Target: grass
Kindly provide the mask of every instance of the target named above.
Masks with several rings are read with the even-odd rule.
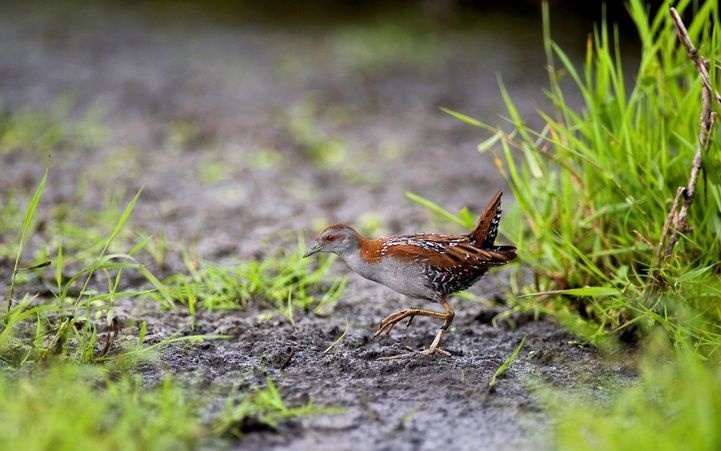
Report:
[[[320,315],[326,314],[343,292],[346,282],[344,278],[328,279],[327,274],[335,258],[322,256],[318,264],[312,259],[302,258],[306,250],[303,239],[299,237],[297,246],[293,249],[269,256],[260,261],[242,261],[231,264],[219,265],[192,257],[186,250],[183,255],[187,273],[174,274],[161,282],[165,288],[163,292],[157,292],[154,296],[160,299],[164,295],[186,306],[192,315],[200,306],[208,310],[231,309],[246,309],[254,303],[262,307],[269,307],[293,323],[296,309],[306,312],[311,310]],[[326,284],[325,292],[318,293],[317,286]]]
[[[188,394],[189,388],[166,377],[156,384],[141,383],[140,377],[129,375],[118,375],[100,366],[56,363],[46,368],[38,368],[27,374],[0,372],[0,432],[3,438],[0,449],[47,450],[88,450],[92,449],[155,450],[195,449],[204,441],[221,439],[228,436],[241,436],[245,432],[265,428],[279,431],[284,424],[310,415],[339,413],[342,409],[331,407],[319,407],[310,402],[297,406],[288,406],[270,377],[263,388],[256,387],[248,392],[235,393],[227,397],[225,408],[216,413],[208,414],[211,401],[207,394]]]
[[[114,228],[119,214],[126,206],[128,195],[124,189],[112,189],[102,193],[102,207],[85,208],[87,198],[91,197],[85,178],[81,177],[77,181],[76,193],[65,201],[52,204],[34,213],[33,222],[40,225],[39,233],[31,234],[32,230],[26,232],[22,259],[27,267],[30,263],[54,260],[60,246],[65,250],[65,269],[91,265],[105,244],[107,236]],[[18,245],[18,231],[22,231],[30,200],[22,192],[12,191],[0,198],[0,236],[2,240],[0,247],[0,259],[13,260],[16,256]],[[142,251],[152,253],[154,258],[163,259],[162,237],[148,235],[125,226],[110,244],[108,252],[112,254],[123,253],[143,241]]]
[[[334,258],[321,258],[320,261],[301,258],[305,251],[303,239],[299,239],[297,248],[257,261],[241,261],[231,265],[218,265],[192,258],[188,252],[183,253],[187,273],[174,275],[162,281],[142,261],[139,254],[145,249],[156,263],[165,261],[163,240],[157,241],[143,233],[130,234],[125,230],[142,191],[137,192],[124,208],[111,212],[120,205],[113,201],[106,210],[82,219],[84,224],[73,224],[62,208],[53,209],[56,217],[43,216],[44,233],[32,241],[34,252],[26,248],[33,235],[47,181],[47,172],[42,178],[22,217],[18,201],[8,201],[5,208],[14,212],[6,225],[19,227],[9,287],[4,297],[5,314],[0,317],[0,360],[10,367],[18,367],[30,362],[59,356],[83,363],[111,360],[125,364],[137,360],[148,346],[141,342],[121,351],[114,344],[118,334],[114,311],[117,299],[149,297],[174,310],[179,301],[194,315],[197,309],[244,309],[254,303],[272,309],[293,323],[297,311],[313,311],[319,315],[327,315],[345,287],[346,279],[325,277]],[[130,288],[125,280],[128,273],[135,273],[145,282]],[[42,238],[48,234],[54,236],[49,244]],[[198,338],[197,337],[174,337],[169,340]],[[39,289],[47,292],[41,296],[34,295]],[[317,290],[318,285],[325,286],[325,292]]]
[[[176,335],[151,345],[145,344],[146,326],[142,321],[135,341],[119,338],[119,326],[114,314],[114,303],[121,298],[152,297],[172,309],[178,301],[185,302],[192,314],[198,305],[209,309],[246,307],[255,299],[274,308],[292,321],[296,309],[313,309],[321,315],[336,301],[346,283],[344,279],[333,279],[324,295],[316,297],[312,287],[324,280],[333,258],[324,259],[317,267],[313,260],[301,258],[305,251],[302,239],[294,250],[256,262],[240,262],[236,265],[222,266],[193,260],[187,252],[183,254],[189,274],[173,276],[163,283],[137,259],[137,254],[151,242],[150,236],[139,234],[140,240],[125,252],[108,252],[126,227],[141,193],[137,192],[117,214],[108,234],[98,244],[90,234],[87,243],[96,253],[92,259],[69,254],[60,240],[53,259],[26,268],[23,263],[47,182],[46,172],[28,204],[20,226],[10,287],[6,297],[7,311],[0,319],[0,382],[0,431],[3,435],[3,449],[192,449],[202,441],[215,440],[230,435],[239,435],[254,424],[278,430],[287,421],[314,414],[339,412],[337,408],[321,408],[309,403],[298,406],[287,405],[272,380],[268,379],[265,387],[227,397],[226,409],[210,418],[204,413],[211,401],[188,393],[189,388],[179,386],[168,379],[156,386],[144,386],[132,372],[137,362],[144,361],[158,348],[180,340],[193,341],[219,337]],[[125,289],[124,274],[134,270],[145,280],[147,287],[140,289]],[[39,281],[47,287],[51,279],[54,283],[50,297],[32,295]],[[40,273],[37,277],[18,280],[18,276],[31,271]],[[150,252],[155,261],[164,259],[162,249]],[[31,365],[39,361],[47,362],[42,366]],[[33,433],[40,427],[44,434]]]
[[[74,111],[74,102],[71,96],[64,96],[57,99],[51,107],[44,110],[39,110],[28,108],[13,112],[6,112],[0,102],[0,154],[15,152],[30,152],[39,158],[45,159],[56,152],[61,152],[64,158],[68,153],[74,152],[78,149],[88,149],[106,141],[110,135],[110,131],[102,125],[100,120],[105,111],[98,106],[90,108],[81,115]],[[73,114],[77,118],[69,122],[67,118]]]
[[[632,386],[611,394],[609,399],[603,403],[595,402],[583,393],[559,395],[558,391],[548,390],[541,393],[540,398],[555,419],[554,429],[557,448],[565,450],[596,450],[603,449],[624,450],[639,449],[672,450],[678,449],[715,450],[721,447],[721,368],[699,359],[693,347],[671,348],[666,339],[657,336],[647,348],[640,366],[640,380]]]
[[[13,240],[18,230],[21,229],[24,218],[24,213],[18,201],[18,197],[15,192],[10,192],[4,199],[0,199],[0,234],[0,257],[11,259],[17,249],[17,245]]]
[[[718,176],[718,132],[704,156],[706,175],[701,179],[689,215],[690,229],[681,231],[681,239],[671,257],[656,259],[656,251],[677,187],[686,186],[698,136],[701,105],[701,79],[679,43],[668,10],[673,5],[686,18],[689,34],[703,56],[711,59],[711,83],[717,88],[721,42],[718,30],[718,2],[666,1],[652,17],[641,0],[630,0],[628,10],[637,27],[642,52],[636,74],[630,78],[620,56],[618,29],[603,21],[588,38],[584,63],[580,70],[550,38],[548,7],[544,6],[544,39],[550,83],[547,93],[552,111],[537,111],[543,125],[534,129],[522,115],[501,81],[500,85],[507,112],[504,126],[489,125],[457,112],[445,110],[457,118],[493,134],[478,146],[481,152],[493,152],[497,166],[518,202],[502,223],[502,233],[519,248],[519,258],[536,273],[535,287],[522,287],[516,282],[515,308],[548,312],[595,345],[616,344],[616,338],[641,337],[640,380],[632,386],[616,390],[603,403],[585,393],[573,395],[556,388],[541,390],[538,396],[554,418],[556,446],[560,449],[718,449],[721,445],[721,356],[717,355],[721,340],[721,241],[721,188]],[[425,200],[411,197],[448,219],[470,228],[467,215],[454,215]]]
[[[512,353],[509,355],[494,373],[489,380],[488,385],[489,389],[493,389],[497,382],[497,378],[500,377],[517,358],[521,350],[525,344],[526,337],[524,336]]]
[[[16,279],[18,273],[20,258],[30,230],[40,198],[44,190],[47,179],[47,171],[46,171],[39,184],[28,207],[21,229],[14,265],[11,277],[11,281],[8,296],[6,301],[7,305],[7,312],[9,313],[12,307],[13,297],[15,289]]]
[[[38,370],[25,377],[0,372],[0,433],[3,439],[0,449],[46,450],[115,449],[131,450],[154,449],[158,450],[189,449],[197,443],[203,431],[195,401],[184,395],[180,388],[168,378],[156,387],[143,387],[138,378],[126,376],[115,381],[99,368],[73,365],[58,365],[45,370]]]
[[[721,188],[711,174],[702,181],[688,219],[693,230],[685,231],[673,257],[656,262],[655,251],[677,187],[687,183],[699,125],[701,83],[696,70],[679,44],[668,11],[673,2],[665,2],[655,17],[649,17],[643,2],[636,0],[629,2],[629,13],[636,24],[642,49],[637,73],[630,78],[620,56],[618,29],[602,22],[589,37],[583,68],[577,69],[570,57],[551,40],[547,10],[543,21],[550,85],[546,92],[552,111],[537,111],[542,127],[530,127],[501,81],[500,85],[507,112],[504,127],[485,124],[462,114],[450,111],[457,118],[491,132],[493,136],[479,145],[479,151],[491,151],[518,204],[502,223],[504,235],[519,248],[519,258],[535,272],[538,283],[515,301],[520,308],[546,311],[563,318],[595,344],[609,335],[622,336],[661,325],[676,343],[689,337],[700,354],[711,355],[721,343],[721,285],[719,259],[721,252]],[[720,35],[711,25],[718,20],[718,2],[710,1],[689,15],[689,33],[704,55],[717,62]],[[689,0],[676,3],[678,11],[691,13]],[[571,99],[581,98],[581,106],[572,106]],[[717,67],[712,65],[711,72],[715,85]]]
[[[332,259],[324,260],[320,266],[311,268],[311,260],[300,258],[305,251],[301,239],[297,249],[280,256],[230,267],[207,264],[194,266],[187,252],[184,258],[191,269],[190,279],[182,283],[163,283],[136,257],[150,242],[150,236],[139,234],[140,240],[124,252],[108,253],[128,223],[142,191],[140,189],[118,213],[108,233],[98,244],[93,242],[95,235],[90,234],[88,244],[95,252],[93,259],[70,254],[60,239],[53,259],[24,265],[29,243],[43,247],[42,237],[32,240],[47,181],[47,172],[42,178],[21,220],[13,219],[19,230],[11,279],[5,298],[7,309],[0,318],[0,432],[3,436],[2,449],[181,449],[195,448],[199,443],[241,433],[242,425],[254,422],[277,430],[287,421],[318,413],[335,413],[340,409],[315,407],[311,402],[297,407],[287,404],[270,378],[265,387],[227,397],[227,408],[216,415],[208,416],[210,397],[191,394],[192,388],[178,385],[168,378],[158,385],[145,385],[133,372],[139,362],[146,362],[158,348],[180,341],[196,341],[223,337],[177,334],[153,344],[145,344],[146,324],[139,320],[138,337],[120,337],[120,326],[114,312],[115,301],[125,298],[153,297],[171,309],[175,307],[177,294],[184,294],[190,307],[192,295],[208,308],[238,308],[253,297],[260,297],[292,319],[296,307],[312,307],[323,313],[342,292],[346,280],[336,279],[322,297],[313,298],[311,286],[323,280]],[[144,288],[127,289],[124,276],[135,271],[146,283]],[[235,298],[239,290],[246,290],[247,298]],[[32,293],[43,286],[48,292],[40,295]],[[33,278],[20,277],[29,272],[39,273]],[[292,300],[287,310],[282,301],[287,298]],[[189,286],[196,291],[182,291]]]
[[[341,413],[343,409],[332,407],[319,407],[314,405],[312,401],[296,407],[289,407],[282,398],[277,387],[269,377],[264,388],[254,387],[250,393],[241,393],[240,399],[228,398],[224,409],[219,415],[213,428],[215,434],[228,434],[239,437],[248,432],[265,428],[273,430],[279,430],[283,422],[311,415]]]
[[[157,282],[153,275],[142,265],[136,262],[133,256],[142,246],[136,246],[125,254],[107,254],[108,250],[127,222],[140,194],[140,190],[118,216],[112,232],[103,240],[101,249],[90,264],[79,268],[69,277],[65,276],[68,257],[60,243],[53,261],[42,261],[25,268],[20,264],[29,238],[32,234],[36,215],[47,182],[47,172],[42,178],[27,208],[19,235],[9,289],[5,298],[6,309],[4,315],[0,317],[0,361],[14,368],[36,360],[44,360],[51,356],[61,355],[77,362],[90,362],[108,358],[108,350],[117,333],[117,320],[113,319],[114,300],[147,295],[150,290],[120,290],[124,271],[136,270],[150,282]],[[28,272],[38,272],[44,268],[51,273],[55,287],[49,287],[49,281],[41,274],[36,277],[44,281],[52,295],[50,299],[33,295],[33,290],[37,290],[37,285],[28,284],[33,279],[27,279],[18,285],[18,275]],[[108,332],[100,333],[102,323],[107,325]],[[101,276],[107,289],[102,291]]]
[[[111,226],[105,221],[100,221],[110,232],[98,242],[93,241],[100,234],[86,232],[87,245],[96,255],[89,254],[87,249],[81,249],[79,240],[70,249],[63,245],[62,236],[58,237],[54,255],[42,254],[43,259],[36,259],[30,264],[22,264],[27,253],[25,247],[33,232],[39,205],[47,182],[47,172],[41,180],[28,206],[20,228],[9,289],[5,298],[6,312],[0,319],[0,360],[12,368],[58,355],[83,363],[112,360],[126,365],[136,360],[147,351],[142,332],[138,345],[119,351],[113,345],[118,335],[118,327],[114,312],[115,302],[120,299],[145,297],[154,299],[172,310],[178,302],[185,304],[192,316],[199,309],[245,309],[254,303],[274,310],[292,323],[298,310],[322,315],[328,314],[343,291],[346,281],[342,278],[327,279],[327,273],[334,258],[304,259],[304,241],[299,237],[297,248],[257,261],[241,261],[231,265],[218,265],[192,258],[188,252],[182,253],[188,273],[173,275],[161,281],[137,256],[152,241],[148,235],[139,234],[140,240],[128,248],[110,250],[124,231],[141,193],[141,189],[116,216]],[[124,275],[133,271],[145,281],[145,286],[127,289]],[[51,297],[33,295],[39,284],[48,288]],[[162,249],[150,249],[154,261],[164,260]],[[196,336],[172,337],[159,344],[167,344],[178,339],[194,340]],[[325,285],[325,291],[318,291],[318,285]]]
[[[330,345],[324,350],[324,354],[329,352],[337,345],[343,341],[346,337],[348,333],[350,325],[348,320],[349,319],[345,318],[345,327],[343,333]]]

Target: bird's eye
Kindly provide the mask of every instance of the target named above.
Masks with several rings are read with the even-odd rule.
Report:
[[[326,236],[325,240],[330,242],[336,240],[336,235],[331,234]]]

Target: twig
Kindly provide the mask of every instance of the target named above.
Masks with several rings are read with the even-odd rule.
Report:
[[[664,258],[669,257],[680,237],[687,229],[687,218],[689,209],[693,201],[699,175],[703,168],[702,154],[707,148],[711,139],[713,125],[715,121],[716,113],[712,112],[712,97],[721,105],[721,96],[713,90],[708,72],[709,62],[699,54],[692,42],[686,28],[676,10],[671,8],[670,13],[680,41],[686,50],[687,54],[697,67],[703,83],[701,94],[702,105],[700,119],[700,126],[695,154],[693,160],[688,183],[686,187],[678,187],[675,199],[664,224],[656,254],[656,262],[660,257],[667,236],[668,242],[663,252]],[[684,198],[679,209],[680,197]]]
[[[658,262],[661,256],[661,253],[669,231],[671,225],[674,221],[678,208],[679,201],[685,190],[685,187],[678,187],[677,191],[670,210],[665,220],[663,225],[662,232],[655,255],[655,261]]]
[[[697,49],[692,42],[685,26],[676,9],[672,7],[670,9],[670,13],[680,41],[686,49],[688,57],[694,62],[701,76],[704,85],[709,92],[713,92],[716,100],[721,105],[721,95],[713,89],[708,71],[709,66],[709,62],[706,58],[701,57]]]

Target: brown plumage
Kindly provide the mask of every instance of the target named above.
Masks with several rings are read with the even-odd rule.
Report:
[[[453,293],[466,289],[478,281],[490,268],[506,264],[516,258],[516,248],[512,246],[495,246],[495,242],[501,215],[501,194],[500,190],[492,198],[479,220],[477,227],[467,235],[449,235],[433,233],[398,235],[370,240],[363,237],[350,227],[343,225],[334,225],[321,232],[314,246],[306,255],[321,251],[337,253],[355,271],[364,277],[382,284],[398,292],[414,298],[420,298],[439,303],[445,309],[443,313],[418,309],[408,309],[391,314],[381,323],[375,335],[388,334],[398,322],[409,317],[409,324],[414,316],[428,316],[444,320],[444,325],[426,354],[446,353],[438,346],[452,320],[454,314],[447,302],[447,297]]]
[[[497,191],[491,199],[479,220],[478,224],[474,230],[468,235],[472,245],[480,248],[485,249],[493,245],[497,234],[502,212],[501,203],[502,191]]]

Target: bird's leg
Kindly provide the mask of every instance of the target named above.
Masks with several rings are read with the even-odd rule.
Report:
[[[450,353],[440,348],[440,344],[455,315],[454,312],[445,299],[440,303],[444,310],[443,313],[417,309],[407,309],[403,311],[395,312],[382,321],[374,337],[379,335],[385,329],[387,329],[386,334],[389,334],[396,323],[409,316],[412,318],[417,315],[426,316],[445,320],[440,329],[430,347],[423,351],[378,358],[381,360],[392,360],[419,353],[426,355],[433,355],[438,352],[450,357]]]
[[[374,338],[385,332],[385,336],[389,335],[396,324],[406,318],[410,318],[410,320],[417,315],[430,317],[440,319],[445,319],[446,315],[443,313],[415,308],[411,308],[396,312],[395,312],[387,316],[380,324],[374,336]]]
[[[441,304],[445,312],[444,323],[437,334],[434,340],[429,348],[420,352],[426,355],[432,355],[439,352],[447,356],[451,356],[448,352],[439,347],[440,343],[444,337],[446,332],[452,321],[455,315],[454,311],[445,300]]]

